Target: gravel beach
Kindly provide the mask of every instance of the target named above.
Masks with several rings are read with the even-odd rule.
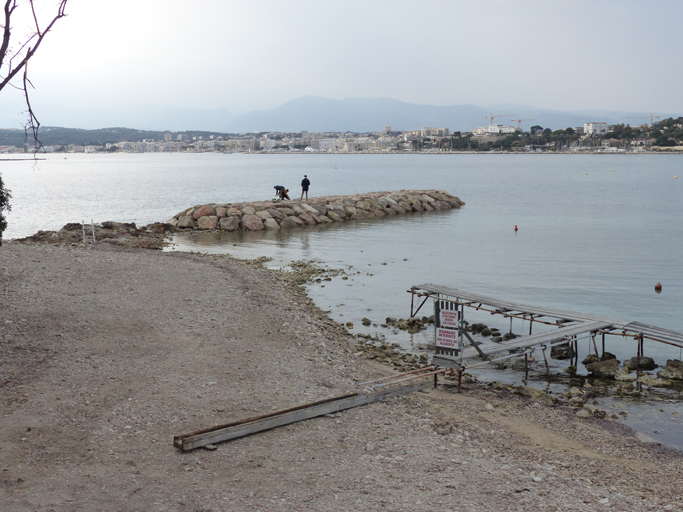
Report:
[[[181,453],[172,446],[172,436],[358,390],[357,383],[391,373],[391,368],[360,357],[355,339],[318,309],[284,273],[227,257],[135,249],[102,244],[90,247],[4,243],[0,252],[0,511],[442,511],[459,509],[481,511],[553,510],[683,510],[679,489],[683,476],[683,454],[642,442],[620,424],[601,418],[577,418],[572,408],[547,406],[537,401],[470,383],[460,394],[446,381],[436,388],[218,444],[216,449]]]

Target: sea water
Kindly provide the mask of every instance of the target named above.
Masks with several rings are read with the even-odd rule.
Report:
[[[307,286],[310,297],[335,320],[354,323],[352,332],[382,335],[416,353],[433,343],[433,328],[413,335],[381,327],[387,317],[407,317],[410,312],[410,286],[435,283],[513,301],[651,324],[683,332],[683,156],[669,155],[323,155],[118,154],[112,155],[49,155],[45,161],[0,162],[0,172],[14,196],[6,237],[26,236],[40,229],[57,229],[67,222],[118,220],[142,224],[164,220],[194,204],[263,200],[274,195],[273,184],[288,186],[292,199],[300,196],[298,184],[306,173],[311,181],[311,196],[403,189],[444,189],[468,203],[458,210],[432,212],[274,232],[194,234],[174,237],[174,249],[226,253],[245,258],[269,256],[271,266],[285,266],[293,260],[312,260],[333,268],[345,268],[349,279],[336,278]],[[683,449],[680,424],[671,413],[683,414],[678,391],[668,391],[661,399],[675,401],[645,414],[646,405],[634,406],[625,422],[658,440]],[[623,360],[635,355],[635,342],[630,338],[608,337],[608,349]],[[667,359],[680,357],[680,350],[646,341],[645,352],[663,366]],[[510,320],[466,311],[466,318],[508,331]],[[480,370],[480,378],[520,382],[520,372]],[[540,354],[531,371],[539,378],[545,370]],[[590,339],[580,341],[580,359],[589,352]],[[525,333],[529,326],[516,319],[512,330]],[[360,324],[363,316],[373,321],[367,328]],[[663,284],[662,294],[654,293],[657,281]],[[428,303],[419,314],[433,314]],[[553,362],[555,372],[568,362]]]

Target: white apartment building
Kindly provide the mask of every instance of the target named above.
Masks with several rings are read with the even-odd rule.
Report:
[[[517,129],[513,127],[495,124],[491,124],[491,125],[478,128],[472,132],[477,135],[492,134],[509,134],[516,133]]]
[[[599,135],[604,134],[608,132],[608,124],[604,122],[589,122],[584,124],[584,134],[589,135]]]

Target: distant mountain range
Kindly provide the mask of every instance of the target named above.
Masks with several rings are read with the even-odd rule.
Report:
[[[517,126],[513,119],[524,119],[520,126],[526,130],[535,125],[553,129],[581,126],[586,122],[603,121],[612,124],[625,123],[636,125],[650,122],[649,113],[608,111],[559,111],[523,105],[495,105],[485,106],[463,105],[441,106],[412,104],[388,98],[350,98],[335,100],[313,96],[306,96],[288,102],[274,109],[253,111],[242,115],[233,115],[225,109],[205,110],[165,107],[139,107],[129,110],[124,107],[111,111],[65,109],[59,112],[44,112],[43,119],[44,125],[61,126],[75,126],[92,129],[116,126],[133,127],[138,130],[175,132],[197,130],[215,133],[242,133],[275,131],[294,132],[305,130],[312,132],[382,132],[388,125],[395,131],[416,130],[428,126],[448,128],[452,131],[469,131],[489,123],[485,116],[510,114],[494,119],[494,123]],[[659,118],[679,117],[681,113],[658,113]]]

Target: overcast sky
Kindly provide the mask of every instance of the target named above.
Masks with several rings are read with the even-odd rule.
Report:
[[[560,110],[599,109],[630,111],[683,113],[683,3],[679,0],[502,1],[328,0],[69,0],[66,19],[59,21],[31,64],[34,105],[44,125],[72,125],[59,121],[65,112],[101,112],[101,127],[108,126],[108,111],[152,105],[207,109],[226,108],[234,114],[273,108],[300,96],[313,95],[336,99],[348,97],[389,97],[412,103],[440,105],[468,105],[521,104]],[[0,126],[10,127],[9,119],[23,109],[14,94],[4,91],[0,96]],[[56,0],[37,0],[47,6],[56,4]]]

